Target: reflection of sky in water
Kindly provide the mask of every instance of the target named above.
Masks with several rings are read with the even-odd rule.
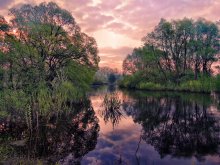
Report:
[[[102,101],[102,96],[104,96],[104,92],[103,94],[91,96],[91,100],[95,111],[99,119],[100,129],[98,140],[97,144],[95,149],[87,154],[83,159],[81,163],[84,164],[102,164],[106,165],[111,164],[163,164],[167,165],[172,164],[184,165],[187,164],[220,164],[219,157],[209,156],[205,156],[206,160],[199,163],[195,157],[189,158],[172,158],[169,156],[167,156],[162,159],[156,150],[152,146],[147,144],[142,139],[140,142],[141,131],[142,127],[138,124],[134,123],[132,117],[127,117],[129,116],[122,117],[118,125],[113,128],[112,123],[105,123],[101,116],[99,112],[101,107]],[[126,98],[124,97],[120,91],[119,96],[122,100]],[[138,147],[139,141],[140,143],[139,148],[137,154],[135,154]]]
[[[21,118],[23,115],[19,113],[11,113],[11,116],[1,118],[0,125],[2,125],[0,135],[6,137],[0,145],[0,160],[3,156],[8,164],[16,164],[20,160],[35,161],[35,159],[40,159],[45,160],[45,163],[52,164],[58,161],[60,164],[67,165],[76,163],[80,164],[93,164],[97,165],[102,164],[168,164],[175,164],[179,165],[192,164],[220,164],[220,109],[219,105],[220,95],[216,95],[214,99],[208,95],[200,94],[193,94],[169,92],[147,92],[122,90],[115,93],[111,93],[115,88],[110,88],[107,90],[106,88],[90,93],[91,102],[86,99],[84,105],[77,106],[77,111],[60,112],[58,118],[56,114],[51,114],[37,118],[39,122],[32,120],[32,131],[29,130],[25,119]]]

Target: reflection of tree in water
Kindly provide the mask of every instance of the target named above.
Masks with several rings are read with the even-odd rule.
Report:
[[[116,90],[116,85],[108,85],[108,89],[106,89],[110,92],[114,93]]]
[[[148,143],[154,146],[156,150],[160,153],[161,157],[163,157],[167,155],[171,155],[175,157],[179,157],[183,156],[185,157],[196,156],[199,160],[203,160],[202,156],[209,154],[218,154],[218,152],[220,141],[219,132],[220,134],[219,124],[215,118],[208,112],[208,107],[205,105],[197,104],[197,102],[184,100],[179,97],[174,98],[164,97],[147,97],[126,104],[126,101],[123,105],[128,114],[133,116],[135,122],[140,123],[143,127],[143,132],[142,138]]]
[[[80,105],[75,109],[71,111],[65,112],[56,113],[52,113],[47,116],[39,116],[37,121],[34,116],[31,123],[32,125],[30,129],[28,129],[27,123],[18,116],[17,115],[8,117],[0,122],[5,124],[4,129],[1,130],[1,138],[6,139],[13,139],[18,141],[12,144],[17,152],[10,156],[18,155],[22,157],[30,158],[34,159],[37,158],[41,159],[45,159],[50,162],[56,162],[62,159],[71,154],[71,161],[75,162],[80,161],[81,158],[90,151],[94,149],[96,145],[99,129],[98,120],[93,109],[90,105],[90,103],[84,105]],[[18,144],[23,142],[25,144]]]
[[[123,113],[121,107],[121,102],[119,98],[118,93],[117,93],[113,92],[115,93],[106,94],[104,97],[102,106],[102,110],[100,110],[100,113],[106,123],[109,122],[111,122],[113,126],[113,128],[118,124],[121,119],[121,118],[123,115]]]

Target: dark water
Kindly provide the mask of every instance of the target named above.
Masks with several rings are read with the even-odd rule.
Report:
[[[25,164],[55,164],[56,161],[60,164],[118,164],[148,164],[152,165],[159,164],[190,164],[220,164],[220,104],[218,95],[209,95],[178,93],[152,92],[148,92],[120,90],[111,87],[109,88],[99,88],[90,93],[89,100],[84,103],[76,106],[70,111],[52,113],[42,116],[29,117],[27,113],[10,112],[9,115],[0,115],[0,156],[2,164],[15,164],[19,162]]]

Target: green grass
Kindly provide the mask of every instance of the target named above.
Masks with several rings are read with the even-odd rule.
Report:
[[[138,84],[137,87],[138,89],[151,90],[163,90],[164,88],[162,85],[150,82],[142,82]]]
[[[127,76],[120,82],[119,86],[121,87],[128,88],[132,88],[142,90],[153,90],[158,91],[156,90],[163,91],[176,91],[195,92],[207,93],[216,92],[220,92],[220,75],[216,76],[217,77],[204,76],[200,76],[198,80],[192,80],[194,79],[182,81],[178,84],[175,84],[170,82],[158,83],[149,81],[142,78],[142,79],[136,75],[137,76]]]
[[[215,91],[215,87],[216,79],[214,77],[210,77],[205,76],[201,77],[197,80],[189,80],[180,84],[178,87],[179,90],[183,91],[198,92],[209,93],[213,91]]]

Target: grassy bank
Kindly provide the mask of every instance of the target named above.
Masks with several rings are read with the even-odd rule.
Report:
[[[142,90],[159,91],[177,91],[194,92],[207,93],[216,92],[220,92],[220,76],[213,77],[203,76],[199,77],[198,80],[188,80],[181,82],[177,84],[169,82],[159,82],[161,83],[153,82],[143,79],[137,77],[133,75],[134,76],[125,76],[121,82],[120,81],[119,86],[122,88],[126,88]]]

